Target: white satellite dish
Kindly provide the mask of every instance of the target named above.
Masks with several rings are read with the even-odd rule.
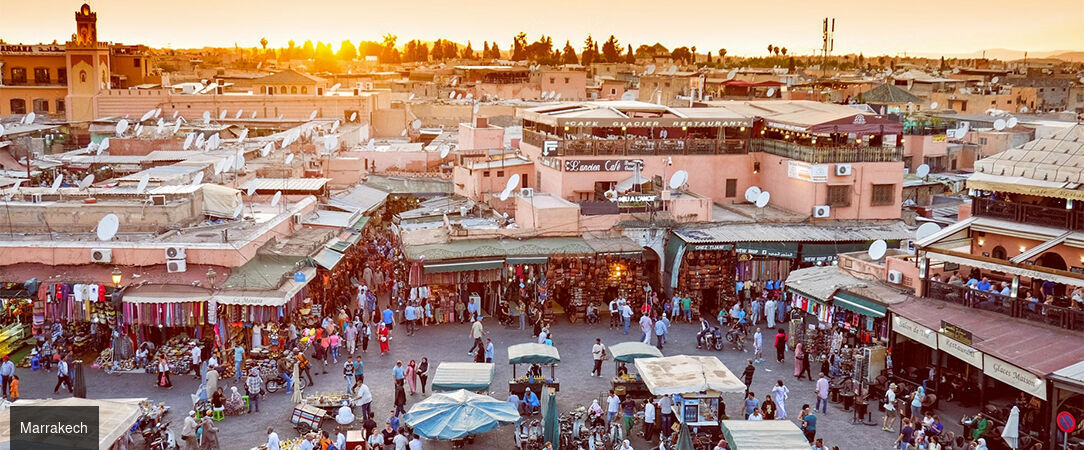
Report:
[[[668,137],[668,131],[665,129],[664,129],[659,132],[659,134],[660,138],[664,139]]]
[[[324,145],[326,152],[330,153],[332,151],[338,146],[338,140],[336,135],[329,135],[324,138]]]
[[[243,113],[243,109],[239,109],[235,115],[235,119],[240,119]]]
[[[626,92],[622,94],[621,99],[623,101],[633,101],[635,100],[635,96],[632,92],[628,91],[626,91]]]
[[[671,65],[668,70],[668,75],[672,75],[671,76],[677,73],[678,69],[678,67],[674,65]]]
[[[136,124],[134,128],[134,134],[138,136],[143,133],[142,132],[144,128],[142,124]]]
[[[407,130],[405,129],[404,128],[401,132],[401,137],[405,137],[407,134]]]
[[[226,118],[227,114],[227,110],[226,109],[222,109],[224,110],[220,111],[219,118],[219,120],[222,120]]]
[[[271,206],[277,206],[277,205],[280,201],[282,197],[282,195],[281,191],[277,191],[274,195],[271,202]]]
[[[223,170],[224,160],[220,159],[213,164],[213,174],[216,176],[221,174]]]
[[[520,181],[520,174],[513,174],[507,181],[505,190],[510,191],[516,188]]]
[[[773,97],[775,92],[775,88],[773,87],[774,88],[769,88],[766,92],[766,96],[769,97]]]
[[[348,121],[352,122],[356,121],[357,117],[357,112],[353,112],[350,117]]]
[[[0,124],[0,137],[2,137],[4,133],[4,128],[2,124]]]
[[[237,171],[241,171],[243,170],[246,163],[246,158],[242,155],[238,155],[235,159],[235,166],[234,166]]]
[[[331,133],[335,133],[341,125],[340,121],[337,119],[332,125],[331,129],[330,130]]]
[[[236,143],[240,144],[246,139],[249,133],[249,131],[246,127],[246,129],[242,129],[238,137],[238,142]]]
[[[336,91],[340,86],[341,88],[341,83],[336,83],[330,87],[329,90],[330,91]]]
[[[673,174],[669,182],[669,185],[671,189],[675,190],[679,189],[688,182],[688,172],[684,170],[679,170]]]
[[[202,183],[204,176],[204,172],[198,172],[194,177],[191,184],[193,186],[198,186]]]
[[[206,150],[213,150],[217,149],[220,143],[220,138],[218,134],[214,134],[206,140]]]
[[[1011,117],[1006,120],[1006,127],[1009,128],[1015,128],[1018,123],[1018,119],[1014,117]]]
[[[651,64],[646,67],[645,73],[650,75],[654,73],[656,69],[656,66],[653,64]]]
[[[83,190],[87,189],[94,181],[95,177],[94,174],[89,174],[82,180],[78,184],[78,189]]]
[[[930,166],[927,164],[922,164],[916,168],[916,176],[920,177],[921,178],[925,178],[930,172]]]
[[[1020,112],[1023,113],[1027,113],[1028,109],[1026,106],[1024,106],[1020,108]],[[1084,81],[1081,82],[1084,83]]]
[[[106,137],[102,139],[102,140],[98,145],[99,149],[102,150],[107,150],[110,146],[110,137]]]
[[[408,98],[408,101],[412,101],[415,97],[415,93],[411,93]]]
[[[290,153],[285,157],[284,164],[289,165],[291,164],[294,159],[294,154]]]
[[[867,253],[871,260],[879,260],[884,257],[887,251],[887,244],[884,240],[880,240],[880,239],[873,242],[870,246]]]
[[[456,99],[462,99],[464,98],[464,94],[463,93],[459,93],[456,95]]]
[[[999,82],[999,77],[996,76],[991,79],[991,83],[996,84]]]
[[[183,147],[184,150],[188,150],[191,147],[194,142],[195,138],[195,133],[191,133],[186,136],[186,138]]]
[[[255,119],[257,115],[257,111],[252,111],[251,115],[250,113],[250,118]]]
[[[453,91],[449,93],[449,99],[455,99],[456,95],[457,94]]]
[[[755,204],[757,208],[763,208],[769,203],[770,199],[770,193],[766,191],[762,191],[757,197]]]
[[[926,238],[936,233],[942,229],[938,224],[931,222],[926,222],[920,226],[916,231],[916,240],[921,240]]]
[[[313,120],[317,117],[318,111],[319,110],[315,110],[310,114],[309,119],[309,120]]]
[[[726,79],[729,81],[734,79],[737,73],[737,69],[732,69],[732,70],[728,72]]]
[[[160,134],[163,132],[164,128],[164,121],[160,118],[159,121],[157,125],[156,126],[156,133]]]
[[[932,102],[930,105],[930,109],[937,109],[939,105],[939,103],[937,102]]]
[[[262,148],[260,153],[261,157],[265,157],[272,151],[273,147],[273,143],[268,143]]]
[[[142,194],[146,189],[149,183],[150,179],[149,174],[144,174],[137,185],[136,190],[136,194]]]
[[[180,112],[175,110],[172,116],[173,119],[177,119]]]
[[[962,137],[968,132],[969,128],[969,124],[968,122],[964,122],[959,125],[959,126],[957,130],[957,136],[958,138]]]
[[[420,119],[416,119],[411,122],[411,127],[416,130],[421,128],[422,124],[421,120]]]
[[[375,139],[371,138],[367,143],[367,147],[371,149],[372,148],[374,147],[375,143]]]
[[[204,111],[202,115],[203,121],[205,122],[209,122],[211,118],[211,115],[209,111]]]
[[[92,143],[88,148],[92,146],[95,150],[95,155],[101,155],[105,149],[100,145],[96,145]]]
[[[235,210],[232,217],[236,219],[237,218],[238,218],[242,215],[243,211],[244,205],[245,204],[241,203],[235,208]]]
[[[228,155],[224,161],[223,166],[223,171],[227,171],[232,170],[235,164],[236,155]]]
[[[181,120],[179,119],[177,119],[174,125],[172,132],[174,134],[178,133],[181,126]]]
[[[747,201],[752,203],[756,201],[761,192],[760,188],[756,186],[750,186],[745,192],[744,197]]]
[[[61,186],[62,184],[63,179],[63,175],[59,175],[54,181],[50,189],[49,193],[52,194],[56,194]]]
[[[254,195],[256,189],[255,185],[251,185],[248,189],[247,191],[247,195],[250,196]]]
[[[556,100],[560,100],[560,99],[562,95],[562,93],[557,93],[554,99]]]
[[[510,190],[505,190],[500,193],[499,197],[501,201],[505,201],[509,198],[510,194]]]
[[[279,120],[283,120],[284,118],[284,114],[280,114],[277,118]]]
[[[458,83],[458,78],[457,76],[453,76],[450,81],[450,85],[452,86],[456,86]]]
[[[129,124],[126,119],[121,119],[116,125],[115,130],[117,136],[123,135],[124,132],[128,130]]]
[[[1006,122],[1004,119],[998,118],[993,123],[993,128],[998,131],[1004,130],[1006,127]]]
[[[152,109],[147,112],[141,117],[140,122],[145,121],[149,119],[154,116],[156,110]]]
[[[443,159],[447,157],[450,151],[450,147],[446,144],[440,146],[440,158]]]
[[[480,106],[480,105],[476,103],[473,107],[472,110],[474,114],[477,114],[479,112]]]
[[[106,214],[98,223],[96,231],[97,236],[100,241],[108,241],[114,238],[119,228],[119,219],[117,215],[113,214]]]

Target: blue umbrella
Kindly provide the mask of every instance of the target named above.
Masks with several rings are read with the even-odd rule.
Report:
[[[487,432],[500,426],[517,422],[521,418],[515,405],[484,395],[462,390],[435,394],[416,404],[402,418],[418,435],[428,439],[449,440]]]

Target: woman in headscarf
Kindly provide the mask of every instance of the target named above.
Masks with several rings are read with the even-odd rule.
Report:
[[[913,392],[910,404],[910,408],[912,421],[921,421],[922,417],[921,408],[922,410],[922,401],[925,396],[925,391],[922,386],[918,386],[916,390]]]
[[[225,404],[227,415],[241,415],[244,410],[244,401],[236,386],[231,387],[231,393]]]
[[[387,327],[383,322],[378,322],[378,338],[382,357],[386,353],[390,350],[390,332]]]
[[[416,392],[416,380],[415,376],[417,372],[417,368],[415,360],[410,360],[404,372],[404,376],[407,381],[409,385],[410,394],[415,396]]]
[[[424,395],[426,391],[426,385],[428,377],[429,364],[427,358],[423,357],[419,365],[418,366],[416,374],[419,379],[420,384],[421,392]]]
[[[600,405],[597,399],[593,399],[591,406],[588,409],[588,426],[605,425],[605,412]]]
[[[785,401],[789,396],[789,389],[784,384],[782,380],[777,380],[777,385],[772,388],[772,391],[778,411],[777,418],[780,419],[786,419],[787,417],[785,406]]]
[[[988,449],[985,438],[980,438],[976,440],[976,444],[974,448],[974,450],[988,450]]]
[[[775,420],[777,412],[777,407],[776,403],[772,400],[772,394],[767,394],[765,398],[761,405],[761,410],[763,414],[765,420]]]
[[[200,424],[202,431],[200,441],[200,450],[217,450],[221,448],[219,444],[218,434],[219,428],[215,427],[214,421],[212,419],[212,414],[210,410],[207,410]]]
[[[803,370],[803,360],[805,359],[804,348],[803,344],[800,342],[796,344],[794,351],[794,371],[793,375],[797,378],[800,378]]]

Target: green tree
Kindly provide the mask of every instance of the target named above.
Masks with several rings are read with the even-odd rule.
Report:
[[[314,46],[311,40],[306,40],[303,45],[301,55],[303,59],[313,59],[315,55],[315,51]]]
[[[281,59],[287,60],[291,60],[295,58],[297,54],[298,49],[294,40],[289,40],[287,48],[283,52],[283,58]]]
[[[611,63],[620,62],[622,48],[619,42],[615,36],[612,34],[602,46],[602,53],[606,62]]]
[[[562,64],[578,64],[579,62],[575,51],[570,42],[566,40],[566,44],[564,47],[562,57]]]
[[[725,48],[720,48],[718,52],[720,59],[722,59],[726,57],[727,51]]]
[[[676,48],[671,52],[670,57],[677,62],[688,63],[692,58],[692,54],[689,48],[684,46]]]
[[[430,58],[434,61],[442,61],[445,57],[444,53],[444,49],[441,39],[437,39],[434,43],[432,48],[430,52]]]
[[[348,40],[344,40],[341,44],[337,55],[341,60],[350,61],[356,59],[357,55],[357,49],[353,43]]]
[[[361,57],[379,57],[382,51],[383,47],[381,43],[373,41],[360,41],[358,47],[359,53]]]
[[[491,54],[490,53],[489,59],[497,60],[502,58],[501,51],[497,42],[493,42],[490,46],[490,50]]]
[[[397,36],[391,33],[383,35],[383,48],[379,57],[380,62],[385,63],[399,63],[401,59],[399,52],[396,47]]]
[[[489,41],[484,41],[484,47],[481,54],[483,60],[484,59],[489,59],[490,57],[490,48],[488,42]]]
[[[265,52],[268,44],[268,40],[264,37],[262,37],[259,42]]]
[[[538,40],[526,46],[524,50],[527,60],[537,62],[543,64],[554,64],[559,61],[553,57],[553,49],[552,38],[542,35]]]
[[[771,44],[769,44],[767,48],[770,57],[773,54],[774,50],[775,47]]]
[[[511,58],[514,61],[522,61],[527,59],[525,48],[527,46],[526,33],[520,32],[514,37],[513,44],[513,48]]]
[[[452,59],[456,58],[459,52],[458,45],[450,40],[443,40],[442,46],[444,47],[443,52],[446,59]]]
[[[786,47],[783,47],[781,50],[781,54],[784,56],[786,56],[788,51]]]
[[[591,35],[588,35],[584,43],[584,48],[582,52],[581,59],[581,64],[585,66],[591,65],[597,58],[597,53],[595,50],[597,46],[593,39]]]
[[[636,61],[636,56],[634,53],[633,49],[632,44],[629,44],[625,55],[625,62],[629,64],[634,64]]]
[[[471,60],[475,59],[475,53],[472,48],[471,41],[468,40],[466,47],[462,51],[460,56],[464,59]]]

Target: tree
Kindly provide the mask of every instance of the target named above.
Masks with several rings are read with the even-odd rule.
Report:
[[[635,64],[636,60],[636,56],[634,53],[633,48],[631,44],[629,44],[625,56],[625,62],[629,64]]]
[[[774,46],[771,44],[769,44],[767,48],[769,55],[771,55],[774,51]]]
[[[513,48],[511,58],[514,61],[521,61],[527,59],[525,48],[527,46],[526,33],[520,32],[514,37],[513,44]]]
[[[603,45],[602,48],[602,53],[606,62],[611,63],[620,62],[621,50],[622,48],[614,35],[611,35]]]
[[[342,60],[351,61],[357,58],[357,49],[352,42],[348,40],[344,40],[341,44],[337,56]]]
[[[315,55],[315,51],[314,46],[311,40],[306,40],[303,45],[301,55],[303,59],[313,59]]]
[[[462,50],[461,57],[464,59],[471,60],[475,59],[475,55],[470,41],[468,40],[466,47]]]
[[[694,63],[696,62],[696,48],[695,46],[691,46],[690,48],[691,56],[690,62]]]
[[[542,35],[538,40],[526,46],[524,50],[525,56],[527,60],[545,64],[555,64],[559,60],[553,57],[552,38],[544,35]]]
[[[361,57],[378,57],[382,54],[383,46],[380,42],[370,41],[361,41],[358,46],[359,53]]]
[[[566,44],[564,47],[561,62],[564,64],[578,64],[579,62],[575,51],[573,47],[571,46],[570,41],[566,40]]]
[[[502,58],[501,52],[497,42],[493,42],[490,47],[491,54],[489,59],[497,60]]]
[[[489,41],[484,41],[484,47],[481,54],[483,60],[484,59],[489,59],[490,57],[490,48],[488,42]]]
[[[266,50],[268,44],[268,40],[264,37],[262,37],[259,42],[264,51],[265,50]]]
[[[591,35],[588,35],[584,43],[584,47],[583,51],[581,55],[581,64],[585,66],[591,65],[597,58],[597,53],[594,49],[598,46],[594,41]]]
[[[459,52],[458,45],[451,41],[447,40],[443,40],[443,51],[445,59],[455,59]]]
[[[294,59],[298,51],[296,44],[294,40],[289,40],[287,48],[283,52],[282,59],[286,60],[290,60]]]
[[[444,47],[441,39],[437,39],[434,43],[432,48],[430,52],[430,58],[434,61],[440,61],[445,58],[444,51]]]
[[[783,47],[781,50],[782,55],[785,56],[787,55],[787,48]]]
[[[399,52],[396,47],[397,36],[389,33],[383,36],[383,47],[381,53],[378,57],[380,62],[385,63],[399,63],[401,59]]]
[[[683,47],[675,48],[670,55],[673,60],[685,63],[689,62],[692,58],[692,54],[689,48],[684,46]]]
[[[725,48],[720,48],[718,52],[719,56],[721,60],[726,57],[727,51]]]

